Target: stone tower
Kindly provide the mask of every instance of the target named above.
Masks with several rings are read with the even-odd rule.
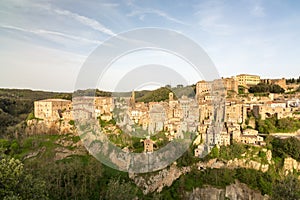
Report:
[[[134,107],[135,107],[135,92],[133,89],[130,101],[131,106]]]
[[[173,101],[174,100],[174,96],[172,92],[170,92],[169,95],[169,101]]]

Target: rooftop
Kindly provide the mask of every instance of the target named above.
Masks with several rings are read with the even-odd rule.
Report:
[[[38,102],[72,102],[70,100],[62,99],[45,99],[41,100],[38,100]]]

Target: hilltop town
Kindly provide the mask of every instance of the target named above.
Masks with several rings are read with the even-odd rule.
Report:
[[[238,76],[210,81],[201,80],[194,85],[172,87],[168,85],[153,91],[133,91],[117,94],[95,90],[87,90],[71,93],[57,93],[38,91],[1,89],[1,123],[7,127],[2,129],[3,137],[0,141],[0,150],[3,155],[12,156],[20,160],[33,176],[42,176],[48,188],[52,188],[57,199],[72,197],[77,198],[81,193],[64,193],[82,187],[87,191],[96,191],[96,197],[112,193],[110,189],[116,184],[122,189],[124,185],[139,192],[133,192],[133,196],[154,198],[158,194],[164,199],[186,198],[205,198],[209,193],[209,199],[218,196],[234,199],[238,196],[242,199],[267,199],[271,197],[278,200],[277,195],[285,196],[286,185],[293,181],[298,184],[300,164],[299,146],[300,148],[299,131],[300,127],[299,94],[300,79],[262,79],[258,76],[248,75],[238,75]],[[185,140],[189,142],[182,154],[178,154],[180,142]],[[94,177],[88,185],[86,179],[78,179],[77,177]],[[156,163],[160,166],[152,165],[153,158],[164,158]],[[111,142],[111,147],[101,142],[102,137]],[[101,153],[104,159],[99,162],[95,159]],[[296,194],[298,185],[290,186]],[[92,194],[84,193],[87,199],[91,199]],[[138,156],[133,159],[124,155]],[[172,162],[164,163],[168,159]],[[164,148],[169,150],[166,154]]]
[[[122,131],[129,134],[135,134],[140,133],[139,137],[144,138],[144,152],[153,152],[153,145],[155,141],[151,141],[150,137],[158,133],[163,133],[165,140],[171,141],[175,138],[182,138],[184,133],[195,133],[194,145],[198,145],[194,152],[196,156],[201,156],[205,147],[201,144],[205,143],[207,147],[211,149],[214,145],[222,146],[226,146],[234,142],[256,145],[266,145],[262,136],[267,130],[262,133],[262,127],[258,127],[258,120],[262,121],[268,119],[300,118],[299,93],[299,81],[290,79],[262,79],[256,75],[241,74],[234,77],[226,78],[210,81],[206,81],[202,80],[196,83],[195,93],[194,97],[178,96],[170,90],[168,100],[157,102],[137,102],[135,98],[135,92],[133,91],[131,97],[102,97],[80,96],[73,98],[73,101],[62,99],[47,99],[39,100],[34,102],[34,117],[27,121],[29,131],[37,126],[41,126],[45,133],[53,131],[64,133],[76,132],[74,125],[75,119],[99,119],[103,126],[103,133],[119,135]],[[268,87],[278,89],[273,91],[269,91],[264,88]]]

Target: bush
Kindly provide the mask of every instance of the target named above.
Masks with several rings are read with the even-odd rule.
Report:
[[[272,84],[260,83],[254,86],[251,86],[249,89],[249,93],[284,93],[285,90],[278,85],[276,84]]]
[[[293,137],[289,137],[291,138],[283,139],[274,138],[271,142],[273,149],[272,151],[273,157],[278,157],[283,158],[287,156],[289,156],[293,158],[298,161],[300,161],[300,151],[299,153],[300,146],[300,142],[297,138]]]
[[[18,197],[21,199],[48,199],[47,189],[45,182],[33,177],[31,174],[27,174],[24,169],[23,164],[19,160],[12,158],[5,157],[0,160],[0,199],[12,199]]]

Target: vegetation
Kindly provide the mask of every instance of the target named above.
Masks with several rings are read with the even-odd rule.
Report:
[[[300,82],[300,75],[299,78],[294,78],[286,79],[286,83],[289,84],[299,84]]]
[[[240,85],[238,87],[238,94],[243,95],[241,94],[245,94],[245,92],[246,88],[244,86]]]
[[[235,143],[235,141],[232,145],[228,146],[221,146],[218,154],[215,154],[211,156],[214,158],[218,158],[226,160],[228,160],[236,158],[241,158],[241,155],[247,151],[247,146],[240,143]],[[219,156],[216,156],[217,155]]]
[[[283,140],[277,138],[269,137],[267,139],[267,147],[272,149],[273,156],[276,166],[279,159],[280,166],[272,167],[265,173],[252,169],[239,168],[235,169],[222,168],[218,169],[204,169],[200,170],[196,168],[192,168],[192,171],[184,176],[182,176],[174,182],[172,186],[164,189],[160,195],[161,198],[171,198],[180,199],[184,197],[185,191],[191,191],[197,187],[202,187],[209,185],[219,188],[224,188],[228,185],[233,183],[237,180],[248,185],[250,188],[261,191],[262,194],[267,194],[273,199],[300,199],[300,182],[297,177],[297,174],[290,174],[287,176],[281,176],[279,170],[282,166],[282,157],[291,156],[299,161],[300,157],[299,158],[300,153],[296,151],[300,149],[300,141],[295,138],[291,138]],[[253,160],[255,154],[261,163],[266,162],[266,154],[260,147],[256,147],[249,145],[235,143],[227,147],[223,146],[219,149],[215,147],[205,159],[206,160],[213,158],[228,160],[236,158],[243,158],[242,154],[249,154],[248,157]],[[196,160],[193,156],[188,153],[177,161],[177,166],[186,166],[194,163],[189,160]],[[186,165],[182,165],[182,162],[186,162]]]
[[[127,173],[115,170],[103,165],[93,157],[86,152],[83,156],[76,155],[68,157],[62,160],[55,161],[56,148],[61,146],[54,142],[62,139],[75,142],[78,141],[78,136],[66,135],[68,136],[52,135],[35,136],[25,137],[19,140],[0,139],[0,199],[4,198],[9,199],[13,198],[18,199],[97,199],[101,198],[110,199],[114,199],[120,194],[128,193],[134,197],[142,193],[132,182],[128,177]],[[25,157],[36,152],[40,152],[34,157],[30,158]],[[114,187],[115,191],[111,190],[110,186]],[[46,151],[39,151],[44,148]]]
[[[238,180],[243,183],[245,183],[251,188],[259,191],[263,194],[271,195],[271,199],[299,199],[300,183],[296,176],[292,174],[286,177],[281,178],[268,171],[265,173],[251,169],[246,169],[242,168],[234,169],[223,168],[219,169],[213,169],[199,170],[194,168],[191,172],[184,176],[182,176],[172,184],[172,186],[163,190],[160,195],[162,199],[182,199],[186,191],[192,191],[192,189],[197,187],[200,188],[206,185],[210,185],[219,188],[224,188]]]
[[[285,158],[286,157],[291,157],[300,162],[300,150],[299,152],[300,146],[300,142],[297,138],[293,137],[290,137],[286,139],[272,138],[274,137],[270,138],[270,144],[272,145],[272,149],[273,157]]]
[[[33,175],[26,172],[22,163],[18,159],[12,158],[5,156],[0,161],[0,199],[22,199],[26,200],[37,199],[35,200],[44,199],[48,199],[48,191],[46,187],[46,182],[34,177]]]
[[[112,93],[110,92],[102,91],[98,89],[86,89],[84,90],[78,90],[74,92],[74,96],[94,96],[98,97],[101,96],[108,97],[112,96]]]
[[[172,91],[168,88],[164,87],[157,89],[153,91],[148,92],[144,95],[140,97],[137,97],[136,100],[138,101],[147,103],[153,101],[158,102],[167,100],[169,97],[169,93]]]
[[[248,93],[284,93],[285,90],[278,85],[276,84],[272,84],[260,83],[254,86],[251,86],[248,91],[250,92]]]
[[[176,160],[177,166],[179,167],[183,167],[190,166],[200,161],[200,158],[195,157],[194,154],[194,149],[197,147],[193,145],[191,145],[188,149],[181,157]]]
[[[202,187],[209,185],[219,188],[224,188],[237,180],[246,184],[253,189],[259,190],[263,194],[267,194],[276,199],[283,195],[290,195],[285,197],[292,199],[299,196],[299,181],[292,175],[285,177],[280,176],[276,168],[272,168],[266,173],[250,169],[229,169],[225,168],[217,169],[202,169],[192,168],[191,172],[181,177],[172,184],[172,186],[164,188],[160,194],[156,193],[143,195],[141,191],[129,178],[127,173],[117,171],[103,165],[90,155],[86,154],[79,156],[71,156],[59,161],[54,161],[55,153],[55,149],[60,146],[54,142],[63,139],[78,142],[78,138],[71,135],[64,136],[54,135],[43,135],[39,136],[31,136],[16,140],[0,139],[1,162],[8,163],[2,159],[7,158],[14,159],[14,166],[22,166],[22,175],[17,177],[6,168],[0,167],[4,172],[0,172],[0,177],[9,175],[14,177],[7,179],[0,179],[0,191],[4,183],[7,185],[5,191],[11,191],[2,194],[1,199],[5,195],[13,198],[15,194],[19,194],[19,199],[35,199],[35,197],[30,196],[32,193],[37,194],[36,199],[112,199],[116,199],[122,197],[126,199],[133,199],[137,197],[140,199],[151,199],[155,198],[166,199],[182,199],[186,193],[196,187]],[[237,158],[242,158],[242,154],[257,155],[257,159],[264,160],[266,156],[264,152],[258,147],[235,143],[226,147],[214,148],[212,152],[204,159],[214,158],[227,160]],[[277,138],[269,137],[266,139],[268,147],[272,150],[275,163],[284,157],[291,156],[299,161],[300,159],[300,142],[295,138],[290,138],[285,140],[281,140]],[[200,159],[193,156],[194,146],[191,146],[183,156],[177,160],[177,167],[190,166],[200,161]],[[46,150],[38,154],[36,158],[27,158],[25,156],[42,148],[46,148]],[[10,181],[6,184],[4,180],[17,180],[18,184],[27,184],[19,187],[11,187],[15,183]],[[293,191],[287,194],[286,191]],[[15,167],[9,167],[11,170]]]
[[[300,141],[294,137],[283,140],[271,137],[266,138],[267,148],[272,150],[275,167],[271,167],[266,173],[250,169],[203,169],[193,168],[190,173],[182,176],[169,187],[164,188],[161,193],[155,193],[144,195],[128,176],[128,173],[117,171],[102,164],[93,157],[84,151],[82,155],[73,155],[60,160],[55,159],[57,148],[63,147],[56,141],[64,139],[76,143],[80,138],[72,135],[47,135],[25,136],[22,131],[25,126],[24,120],[33,118],[33,101],[45,98],[70,98],[69,93],[57,93],[23,90],[12,90],[0,89],[0,195],[0,199],[121,199],[156,199],[182,199],[187,191],[191,191],[196,187],[202,187],[209,185],[220,188],[224,188],[237,180],[246,184],[250,187],[260,191],[264,194],[270,195],[272,199],[299,199],[300,185],[296,173],[288,176],[281,176],[279,170],[283,162],[283,158],[290,156],[300,162]],[[236,158],[243,158],[242,154],[257,155],[255,159],[259,159],[262,163],[266,158],[266,153],[257,147],[235,143],[227,147],[213,148],[212,152],[204,159],[200,159],[193,156],[195,146],[191,146],[187,152],[177,160],[177,167],[190,166],[202,160],[214,158],[221,160],[228,160]],[[264,120],[256,119],[257,129],[264,133],[277,132],[289,132],[300,128],[299,120],[288,118],[278,120],[274,117]],[[108,138],[121,147],[128,146],[136,152],[140,152],[144,149],[139,137],[132,137],[120,131],[118,137],[114,134],[109,134]],[[152,100],[157,101],[167,99],[170,90],[158,89]],[[167,143],[165,136],[162,132],[151,137],[157,146],[163,146]],[[142,96],[137,92],[137,99],[149,99],[153,98],[145,92]],[[115,120],[107,122],[99,121],[102,126],[115,125]],[[74,146],[67,146],[66,149],[74,150]],[[99,91],[97,95],[110,95]],[[19,132],[18,137],[14,137],[16,132]],[[176,91],[180,93],[181,86]],[[194,91],[192,86],[190,95]],[[71,120],[70,125],[75,123]]]
[[[156,102],[164,101],[169,99],[169,94],[170,92],[174,93],[174,99],[176,99],[181,97],[184,95],[190,97],[194,97],[196,92],[196,87],[195,85],[182,87],[184,86],[180,85],[176,86],[178,87],[172,88],[168,86],[164,87],[162,87],[153,91],[139,91],[135,92],[135,96],[137,101],[141,102],[145,102],[145,103],[153,101]]]
[[[291,117],[285,118],[277,119],[276,115],[271,117],[264,120],[258,119],[256,119],[256,130],[257,130],[261,133],[267,133],[265,134],[274,133],[285,133],[294,132],[300,129],[300,121],[299,119],[289,118]]]

